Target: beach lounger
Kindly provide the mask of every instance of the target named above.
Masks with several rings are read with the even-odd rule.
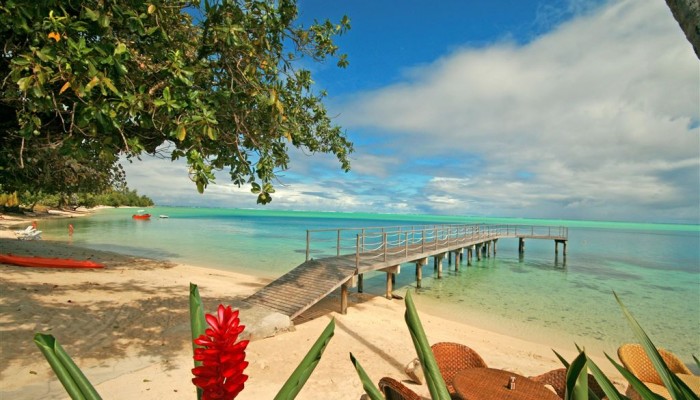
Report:
[[[534,377],[530,377],[531,380],[538,382],[544,385],[550,385],[555,391],[558,396],[563,399],[565,398],[566,386],[566,368],[558,368],[560,369],[555,369]],[[605,394],[602,389],[593,376],[589,374],[588,377],[588,383],[589,391],[593,392],[597,397],[601,399],[605,397]]]
[[[42,231],[37,230],[33,230],[28,233],[25,233],[18,235],[18,239],[21,240],[36,240],[41,239],[41,237]]]
[[[400,382],[392,378],[388,377],[383,377],[379,382],[379,388],[382,392],[387,400],[422,400],[422,397],[417,394]]]
[[[618,357],[627,370],[631,372],[649,388],[656,393],[661,395],[668,399],[670,396],[656,370],[647,355],[643,347],[639,344],[624,344],[618,348]],[[695,382],[696,378],[684,363],[673,353],[660,348],[659,347],[658,351],[670,371],[682,378],[689,378],[688,383],[692,390],[697,390],[691,382]],[[629,385],[626,393],[630,398],[635,399],[640,398],[638,393]]]
[[[467,346],[458,343],[446,342],[440,342],[432,345],[431,347],[439,369],[441,373],[449,391],[453,398],[457,396],[452,383],[455,376],[461,370],[472,368],[488,368],[487,364],[477,352]]]
[[[28,234],[35,230],[35,229],[32,225],[28,226],[23,230],[16,230],[15,233],[16,234],[19,236]]]

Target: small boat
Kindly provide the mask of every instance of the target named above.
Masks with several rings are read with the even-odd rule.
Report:
[[[0,254],[0,263],[8,264],[26,267],[60,268],[105,268],[104,264],[97,263],[89,260],[81,260],[58,258],[53,258],[24,256],[20,256],[9,254]]]
[[[143,220],[149,220],[151,216],[151,214],[145,212],[145,210],[139,210],[137,213],[132,215],[132,219]]]
[[[170,217],[167,215],[159,215],[159,218],[164,219],[166,219]]]

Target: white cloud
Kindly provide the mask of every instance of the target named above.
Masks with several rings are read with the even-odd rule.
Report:
[[[463,47],[427,65],[412,68],[397,84],[367,93],[356,93],[330,107],[356,144],[350,174],[342,173],[335,156],[290,149],[290,170],[282,172],[269,208],[332,211],[355,211],[598,219],[700,222],[700,64],[665,3],[657,0],[612,1],[572,19],[525,44],[504,41],[480,48]],[[257,207],[249,189],[232,186],[225,172],[200,196],[187,177],[187,167],[181,162],[146,160],[136,168],[127,168],[130,186],[164,204],[197,205],[229,207]]]
[[[615,1],[587,15],[572,20],[523,46],[503,42],[486,48],[465,48],[412,72],[405,82],[355,97],[351,102],[343,105],[343,124],[398,137],[392,144],[404,158],[477,156],[483,160],[477,169],[463,171],[446,168],[423,189],[431,195],[424,207],[442,212],[488,212],[556,216],[560,212],[579,218],[598,218],[612,215],[624,219],[698,220],[698,185],[700,165],[700,135],[696,124],[700,121],[700,81],[697,58],[664,3],[650,0]],[[442,176],[471,178],[455,186],[436,179]],[[534,179],[514,181],[516,171],[528,171]],[[668,210],[665,203],[677,205]]]

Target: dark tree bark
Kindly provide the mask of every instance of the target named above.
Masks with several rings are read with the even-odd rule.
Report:
[[[700,0],[666,0],[666,2],[676,20],[679,24],[686,37],[692,46],[697,57],[700,59]]]

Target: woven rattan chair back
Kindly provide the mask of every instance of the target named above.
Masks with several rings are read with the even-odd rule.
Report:
[[[562,368],[558,369],[555,369],[534,377],[529,378],[544,385],[551,385],[554,389],[559,397],[563,399],[565,398],[566,386],[566,368]],[[602,389],[593,376],[589,374],[588,377],[588,384],[589,390],[596,394],[597,398],[604,398],[605,394]]]
[[[467,346],[458,343],[446,342],[440,342],[431,346],[435,358],[439,369],[450,393],[454,397],[456,393],[452,383],[453,378],[459,371],[471,368],[487,368],[486,363],[478,353]]]
[[[618,357],[626,368],[642,381],[653,383],[659,385],[664,385],[650,360],[646,354],[643,347],[639,344],[624,344],[618,348]],[[671,372],[678,374],[692,374],[685,364],[674,354],[663,349],[657,349]]]
[[[386,400],[422,400],[422,398],[417,394],[400,382],[392,378],[388,377],[383,377],[379,382],[379,387],[382,392],[386,398]]]

